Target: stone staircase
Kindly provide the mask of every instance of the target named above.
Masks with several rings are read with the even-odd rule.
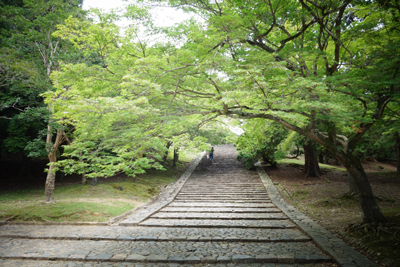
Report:
[[[76,226],[60,225],[4,225],[0,227],[0,266],[237,266],[334,266],[333,260],[318,248],[308,235],[304,234],[271,200],[257,172],[246,170],[242,164],[236,160],[236,152],[233,146],[218,146],[215,150],[213,163],[204,157],[174,198],[169,201],[162,201],[153,208],[149,208],[141,213],[144,216],[133,215],[111,225]]]

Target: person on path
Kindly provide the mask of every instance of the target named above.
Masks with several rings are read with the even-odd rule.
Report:
[[[214,149],[212,146],[209,156],[212,161],[213,161],[213,157]]]

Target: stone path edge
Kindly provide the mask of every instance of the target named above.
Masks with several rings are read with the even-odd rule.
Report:
[[[348,245],[343,241],[321,226],[312,220],[307,216],[288,203],[284,200],[261,164],[257,163],[256,166],[258,174],[268,193],[272,202],[286,214],[289,218],[292,221],[306,234],[313,240],[318,247],[333,258],[340,266],[377,267],[379,266],[374,263]]]
[[[117,224],[123,226],[138,226],[140,222],[144,221],[159,210],[163,208],[172,202],[182,188],[202,159],[206,152],[207,151],[203,151],[192,163],[186,170],[178,180],[174,183],[170,185],[164,190],[160,193],[158,197],[153,201],[153,203],[148,206],[144,209],[145,206],[140,207],[140,211],[134,214],[133,214],[131,218],[125,218],[126,222],[123,221]]]
[[[147,207],[146,211],[152,210],[152,213],[144,212],[140,213],[147,216],[140,216],[141,220],[137,223],[121,224],[119,225],[132,226],[137,226],[139,222],[144,220],[156,212],[160,209],[171,203],[179,192],[188,179],[203,157],[207,151],[203,151],[191,164],[177,181],[160,193],[158,197],[154,200]],[[60,225],[99,226],[103,226],[118,222],[123,218],[132,214],[139,210],[143,210],[146,205],[134,209],[126,212],[118,216],[111,219],[107,222],[54,222],[50,221],[46,222],[28,222],[0,221],[0,226],[5,225]],[[166,200],[159,202],[160,197],[166,198]],[[153,207],[155,209],[153,212]]]

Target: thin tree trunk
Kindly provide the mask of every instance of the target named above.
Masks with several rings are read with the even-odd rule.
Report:
[[[87,171],[83,171],[82,176],[82,184],[85,185],[87,181],[86,172]]]
[[[171,167],[176,167],[176,163],[178,162],[179,158],[179,149],[175,149],[174,147],[174,151],[173,166]]]
[[[48,203],[54,203],[54,197],[55,183],[56,173],[54,169],[56,167],[51,163],[53,163],[57,162],[56,153],[59,146],[63,141],[64,132],[62,127],[60,127],[57,131],[56,139],[54,143],[52,143],[52,128],[50,124],[50,122],[48,126],[48,131],[46,141],[48,147],[47,149],[50,166],[49,165],[45,186],[45,202]]]
[[[48,172],[46,180],[45,189],[45,202],[49,204],[54,203],[54,197],[55,183],[56,173],[54,170],[55,166],[54,165],[50,165],[48,169]],[[56,161],[56,151],[55,151],[49,154],[49,163],[55,163]]]
[[[86,172],[87,171],[83,170],[82,177],[82,183],[83,185],[86,184],[87,179],[86,176]],[[80,152],[80,156],[79,154],[80,158],[79,161],[82,163],[83,162],[82,157],[82,152]]]
[[[304,170],[303,172],[309,177],[319,177],[323,174],[322,173],[319,167],[317,150],[316,149],[316,145],[315,141],[313,141],[307,138],[307,140],[303,143],[303,147],[305,156],[305,165]]]
[[[168,141],[166,147],[167,150],[166,151],[163,157],[163,165],[166,163],[167,159],[170,146],[174,143],[170,141]]]
[[[400,174],[400,133],[397,133],[396,138],[396,145],[397,161],[397,172],[399,172]]]

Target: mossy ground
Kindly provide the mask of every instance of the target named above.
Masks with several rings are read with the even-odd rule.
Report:
[[[198,156],[194,154],[182,154],[177,167],[171,168],[171,162],[166,162],[167,170],[163,171],[155,170],[150,170],[146,173],[133,178],[132,177],[120,176],[116,178],[102,179],[100,183],[96,186],[79,184],[79,180],[72,184],[67,184],[68,178],[67,176],[61,184],[56,184],[55,195],[56,204],[44,204],[44,188],[14,190],[0,191],[0,220],[25,221],[80,221],[105,222],[112,218],[146,203],[156,196],[163,187],[177,180],[194,157]]]

